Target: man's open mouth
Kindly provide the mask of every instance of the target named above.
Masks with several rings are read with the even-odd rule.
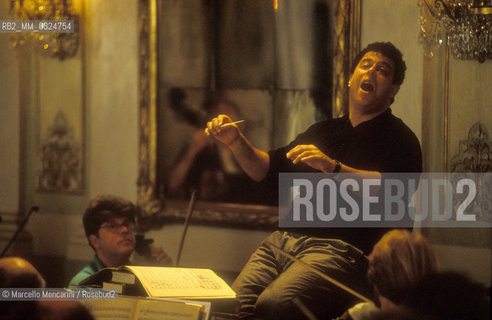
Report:
[[[369,82],[364,82],[361,84],[361,88],[363,91],[370,92],[374,91],[374,85]]]

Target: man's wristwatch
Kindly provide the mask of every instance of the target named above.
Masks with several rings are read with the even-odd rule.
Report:
[[[333,161],[335,161],[335,165],[334,169],[332,173],[336,173],[340,172],[341,168],[342,165],[340,161],[336,160]]]

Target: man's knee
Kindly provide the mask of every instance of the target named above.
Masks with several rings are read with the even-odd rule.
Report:
[[[287,291],[283,291],[267,288],[260,294],[256,303],[255,308],[255,314],[265,319],[294,319],[293,314],[297,312],[293,307],[292,299],[296,296],[294,293]],[[290,317],[285,317],[288,315]]]

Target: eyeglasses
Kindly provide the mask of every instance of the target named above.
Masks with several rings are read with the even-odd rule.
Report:
[[[118,234],[122,232],[123,227],[126,227],[128,231],[128,232],[133,233],[135,230],[135,224],[131,222],[128,221],[121,224],[113,223],[108,223],[101,225],[100,229],[106,229],[112,233],[114,234]]]

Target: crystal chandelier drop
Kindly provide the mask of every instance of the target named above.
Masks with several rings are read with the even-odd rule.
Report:
[[[11,38],[11,43],[14,48],[22,47],[30,43],[39,48],[41,53],[50,56],[56,57],[62,60],[66,58],[74,56],[77,51],[79,42],[78,19],[78,15],[73,13],[72,4],[72,0],[11,0],[10,7],[10,12],[14,19],[23,21],[36,20],[65,21],[70,20],[74,20],[74,32],[66,33],[16,33]]]
[[[492,0],[419,0],[418,3],[421,8],[419,42],[424,48],[424,52],[429,56],[433,56],[437,47],[447,44],[455,58],[465,60],[477,60],[482,63],[487,59],[492,59]]]

